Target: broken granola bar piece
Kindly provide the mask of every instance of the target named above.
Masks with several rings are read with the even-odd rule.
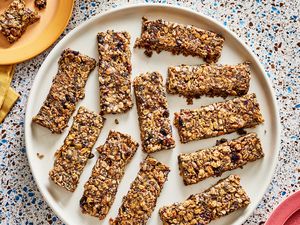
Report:
[[[97,150],[99,153],[99,157],[94,167],[91,175],[84,187],[84,193],[80,201],[80,206],[83,213],[97,217],[101,220],[105,218],[110,209],[110,208],[114,201],[118,186],[124,174],[126,165],[130,162],[138,147],[138,143],[133,140],[131,136],[114,131],[110,131],[107,139],[104,145],[100,146]]]
[[[40,10],[45,9],[47,4],[47,0],[35,0],[35,2],[34,2],[36,7]]]
[[[162,190],[164,184],[167,180],[168,175],[169,171],[169,167],[165,165],[153,158],[148,156],[141,164],[140,169],[137,176],[131,185],[130,189],[127,194],[123,199],[122,204],[119,210],[118,216],[113,220],[111,218],[110,224],[115,225],[122,225],[129,224],[142,225],[146,224],[152,213],[156,205],[157,200]]]
[[[250,199],[245,191],[240,184],[240,177],[236,175],[231,175],[225,179],[221,180],[216,184],[202,193],[191,195],[188,199],[183,202],[179,203],[175,203],[172,205],[163,207],[159,210],[159,214],[162,221],[164,225],[178,224],[183,225],[197,225],[201,224],[205,225],[216,219],[224,216],[244,207],[248,206],[250,203]]]
[[[178,159],[180,174],[183,178],[184,184],[188,185],[197,183],[207,178],[214,176],[221,176],[224,172],[232,170],[243,166],[250,162],[256,161],[264,156],[260,140],[255,133],[251,133],[244,136],[238,138],[218,145],[211,148],[201,150],[191,153],[184,153],[179,155]]]
[[[146,49],[145,53],[149,55],[152,51],[156,51],[158,54],[162,51],[168,51],[176,55],[181,54],[188,56],[196,56],[201,57],[207,62],[215,62],[219,59],[223,47],[224,39],[221,35],[189,25],[185,25],[166,21],[161,19],[155,20],[148,20],[145,18],[143,18],[142,25],[142,30],[141,37],[137,39],[135,43],[135,47],[142,48]]]
[[[9,6],[0,16],[0,29],[1,33],[5,36],[9,43],[13,43],[19,39],[23,34],[26,30],[28,26],[34,23],[40,19],[40,18],[37,12],[35,12],[28,8],[26,8],[25,2],[22,0],[14,0]]]
[[[234,132],[241,128],[250,128],[264,122],[255,93],[247,95],[223,102],[220,102],[205,106],[198,109],[183,109],[179,112],[175,114],[174,125],[177,127],[181,142],[185,143],[196,140],[218,136]]]
[[[83,107],[80,107],[77,114],[74,119],[71,129],[64,141],[64,143],[60,149],[55,153],[55,160],[53,169],[49,173],[50,178],[59,186],[64,188],[69,191],[74,192],[78,184],[80,177],[87,162],[90,157],[92,149],[99,135],[104,123],[104,118],[98,114],[90,111]]]
[[[42,126],[48,128],[51,132],[56,133],[60,133],[68,126],[68,122],[71,116],[76,109],[76,105],[80,99],[84,99],[84,89],[88,78],[91,72],[96,66],[96,61],[93,59],[76,51],[68,49],[63,52],[59,61],[59,65],[58,72],[54,79],[50,90],[48,95],[41,108],[37,115],[33,119],[33,121]]]
[[[249,89],[250,79],[250,67],[248,63],[243,63],[236,65],[227,65],[205,64],[194,66],[185,66],[187,65],[168,67],[167,92],[171,94],[178,94],[187,98],[198,98],[204,95],[212,97],[219,96],[223,97],[232,96],[241,96],[247,94]]]
[[[125,32],[116,32],[109,30],[106,32],[102,32],[98,33],[97,38],[98,42],[99,62],[99,72],[100,94],[100,108],[102,114],[110,114],[123,113],[131,109],[133,105],[131,93],[131,72],[132,68],[131,63],[130,38],[129,33]]]
[[[168,105],[165,90],[163,86],[163,79],[161,75],[157,72],[151,73],[146,73],[139,76],[134,79],[134,92],[136,97],[136,101],[139,120],[140,132],[142,142],[143,152],[149,153],[161,150],[175,148],[175,142],[172,136],[172,131],[170,123],[169,116]]]

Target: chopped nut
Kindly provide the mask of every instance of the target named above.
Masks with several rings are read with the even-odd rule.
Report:
[[[43,9],[45,9],[47,4],[47,0],[35,0],[35,2],[34,2],[36,7],[40,10]]]
[[[153,21],[149,21],[145,18],[143,18],[142,25],[142,30],[141,37],[136,40],[134,47],[142,48],[146,49],[145,53],[148,57],[151,53],[149,52],[155,51],[159,53],[164,50],[164,51],[168,51],[176,55],[181,54],[188,56],[188,55],[202,57],[205,61],[210,62],[215,62],[219,59],[223,47],[224,39],[223,37],[213,32],[204,30],[190,25],[184,25],[176,23],[165,21],[160,19]]]
[[[264,122],[263,118],[260,111],[255,94],[249,94],[228,101],[216,103],[192,110],[188,109],[183,109],[175,115],[174,123],[178,130],[181,142],[186,143],[190,141],[213,137],[237,131],[239,129],[253,127]]]
[[[167,206],[160,208],[159,213],[161,219],[164,225],[178,224],[183,225],[190,225],[209,224],[211,221],[235,211],[241,208],[243,208],[250,204],[250,200],[246,193],[240,185],[240,180],[239,176],[235,175],[231,175],[225,179],[221,180],[216,184],[202,193],[191,195],[188,199],[181,203],[174,203],[173,205]]]
[[[167,180],[168,175],[170,171],[169,167],[159,162],[155,159],[149,156],[141,163],[140,170],[137,176],[131,185],[130,189],[127,194],[123,199],[122,204],[119,210],[118,216],[113,220],[112,218],[109,223],[113,225],[138,224],[146,224],[152,213],[156,205],[156,203],[164,184]]]
[[[136,98],[137,109],[139,118],[140,131],[142,143],[143,151],[149,153],[161,150],[170,149],[175,147],[175,142],[172,136],[171,124],[169,118],[168,105],[165,91],[163,85],[163,79],[161,75],[157,72],[153,72],[140,75],[134,79],[134,91]]]
[[[104,219],[114,201],[118,186],[124,174],[125,168],[134,155],[138,147],[138,143],[133,140],[131,136],[114,131],[110,131],[107,139],[104,145],[100,146],[97,150],[99,153],[99,157],[93,169],[91,176],[84,186],[84,193],[80,201],[80,206],[83,213],[103,219]]]
[[[130,45],[130,35],[126,32],[116,32],[109,30],[106,32],[102,32],[98,33],[97,38],[98,42],[99,62],[99,72],[100,94],[100,109],[102,114],[111,114],[122,113],[127,111],[131,109],[133,105],[131,94],[131,72],[132,68],[130,58],[131,58]]]
[[[10,43],[13,43],[19,39],[23,34],[26,30],[28,26],[34,23],[40,19],[40,18],[37,12],[33,12],[30,8],[26,8],[25,2],[22,0],[14,0],[4,12],[4,13],[0,15],[0,30],[2,33]]]
[[[104,120],[99,114],[89,111],[83,107],[80,107],[77,114],[74,118],[72,126],[69,133],[66,138],[63,145],[55,154],[55,160],[53,169],[49,173],[50,178],[58,185],[64,188],[69,191],[74,192],[78,184],[80,177],[87,162],[91,155],[91,151],[98,137],[103,126]]]
[[[178,94],[187,98],[188,101],[192,101],[193,98],[198,98],[201,96],[206,95],[212,97],[219,96],[223,97],[232,96],[241,96],[247,94],[249,89],[250,77],[250,70],[249,63],[241,63],[243,64],[233,65],[204,64],[197,66],[184,66],[168,67],[168,77],[166,85],[167,87],[167,92],[171,94]]]
[[[264,155],[261,144],[259,139],[255,133],[251,133],[233,140],[224,142],[218,145],[211,148],[206,149],[202,149],[198,151],[191,153],[180,154],[178,157],[179,168],[180,170],[180,174],[183,178],[184,184],[188,185],[197,183],[207,178],[214,176],[220,176],[224,172],[232,170],[243,166],[250,162],[257,160],[263,157]]]
[[[33,121],[42,126],[46,127],[54,133],[61,133],[67,126],[69,120],[71,116],[74,112],[78,101],[84,98],[84,88],[90,73],[95,68],[96,64],[95,60],[87,56],[80,54],[79,52],[68,49],[63,52],[59,61],[59,65],[58,72],[54,79],[50,90],[48,95],[39,112],[33,119]]]

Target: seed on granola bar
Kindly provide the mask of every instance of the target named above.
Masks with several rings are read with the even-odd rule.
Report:
[[[191,195],[188,199],[183,202],[179,203],[175,203],[169,206],[162,207],[159,211],[159,215],[164,225],[178,224],[183,225],[205,225],[216,219],[224,216],[233,212],[237,210],[245,207],[250,204],[250,199],[245,191],[240,184],[240,177],[236,175],[231,175],[225,179],[221,180],[210,188],[201,193]]]
[[[138,147],[138,143],[133,140],[131,136],[114,131],[110,131],[107,139],[104,145],[100,146],[97,150],[99,154],[99,157],[93,169],[91,176],[84,186],[84,193],[80,201],[80,206],[83,213],[97,217],[101,220],[105,218],[110,209],[110,208],[114,201],[118,186],[124,174],[126,165],[130,162]]]
[[[35,2],[34,2],[36,7],[40,10],[43,9],[45,9],[47,4],[47,0],[35,0]]]
[[[98,33],[97,38],[98,42],[99,62],[99,72],[100,94],[100,109],[102,114],[110,114],[123,113],[131,109],[133,105],[131,93],[131,73],[132,69],[131,62],[130,39],[129,33],[125,32],[116,32],[109,30],[106,32],[102,32]]]
[[[68,122],[71,116],[76,109],[76,105],[78,101],[84,98],[84,89],[88,78],[91,72],[96,66],[96,61],[93,59],[76,51],[68,49],[63,52],[59,61],[59,65],[57,74],[54,79],[50,90],[48,95],[41,108],[37,115],[33,119],[33,121],[42,126],[48,128],[51,132],[56,133],[60,133],[68,126]]]
[[[9,43],[13,43],[19,39],[23,34],[26,31],[27,27],[34,23],[40,19],[40,17],[37,12],[35,12],[28,8],[26,8],[25,2],[22,0],[14,0],[9,6],[0,16],[0,29],[1,33],[5,36]]]
[[[87,162],[90,157],[92,149],[99,135],[104,123],[105,119],[98,114],[90,111],[83,107],[80,107],[77,114],[74,119],[71,129],[64,141],[64,143],[61,147],[55,154],[55,160],[53,169],[49,173],[50,178],[59,186],[64,188],[69,191],[74,192],[78,184],[80,177]]]
[[[119,210],[118,216],[114,219],[110,219],[110,224],[114,225],[133,224],[138,225],[142,225],[146,224],[152,213],[156,205],[157,200],[162,190],[164,184],[167,180],[168,174],[170,172],[169,167],[165,165],[153,158],[148,156],[141,164],[140,169],[137,176],[131,185],[130,189],[127,194],[123,199],[122,204]]]
[[[245,165],[249,162],[256,161],[264,156],[260,140],[255,133],[251,133],[246,135],[230,141],[227,141],[211,148],[206,149],[202,149],[198,151],[191,153],[186,153],[178,155],[178,162],[179,166],[180,174],[183,178],[184,184],[188,185],[197,183],[207,178],[215,176],[220,176],[224,172],[236,169]]]
[[[161,150],[170,149],[175,147],[175,142],[172,136],[172,132],[169,117],[168,105],[165,90],[163,86],[163,79],[161,75],[156,72],[151,73],[146,73],[139,76],[135,78],[133,83],[135,96],[136,96],[136,101],[139,120],[140,132],[142,143],[143,151],[149,153]]]
[[[188,55],[201,57],[207,62],[215,62],[219,59],[223,47],[224,39],[221,35],[189,25],[185,25],[172,22],[165,21],[161,19],[155,20],[148,20],[145,18],[143,18],[142,25],[142,30],[141,37],[136,40],[134,47],[142,48],[146,49],[145,53],[147,56],[151,56],[151,52],[155,50],[158,54],[162,51],[168,51],[176,55],[181,54],[188,56]]]
[[[223,97],[232,96],[241,96],[247,94],[249,89],[250,77],[250,68],[248,63],[242,63],[237,65],[227,65],[205,64],[200,65],[196,66],[177,66],[168,68],[168,76],[166,85],[167,87],[167,92],[171,94],[178,94],[185,97],[189,99],[198,98],[204,95],[212,97],[219,96]]]
[[[205,106],[198,109],[183,109],[175,115],[174,123],[178,130],[181,142],[184,143],[191,141],[218,136],[234,132],[241,128],[250,128],[264,122],[264,120],[261,114],[255,94],[247,94],[247,95],[223,102],[220,102]]]

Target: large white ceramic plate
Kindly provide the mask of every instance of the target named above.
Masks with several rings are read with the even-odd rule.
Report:
[[[249,130],[257,133],[261,139],[265,154],[264,159],[249,164],[242,169],[226,172],[222,177],[208,179],[192,186],[184,186],[178,170],[177,155],[181,152],[192,152],[199,149],[213,146],[220,137],[197,141],[187,144],[180,144],[177,131],[173,128],[173,133],[176,140],[176,149],[159,152],[152,155],[172,168],[170,174],[148,224],[161,224],[158,213],[160,207],[185,200],[189,195],[203,191],[219,180],[231,174],[237,174],[241,176],[241,182],[251,199],[251,203],[247,208],[210,223],[216,225],[234,225],[241,224],[252,212],[260,201],[268,186],[276,164],[279,146],[279,123],[275,99],[267,77],[256,57],[234,34],[212,19],[187,9],[175,7],[158,5],[135,5],[129,7],[116,9],[95,17],[76,28],[60,41],[47,57],[36,76],[28,101],[25,128],[27,154],[33,175],[41,192],[48,203],[58,216],[67,224],[77,225],[108,224],[108,219],[116,217],[122,198],[127,192],[139,169],[139,164],[145,157],[140,148],[127,168],[123,179],[120,184],[116,198],[105,220],[101,222],[97,219],[80,213],[79,200],[83,192],[83,186],[90,174],[98,155],[89,161],[81,177],[78,187],[74,193],[70,193],[57,186],[49,180],[48,173],[53,165],[55,152],[62,144],[67,134],[69,129],[60,135],[54,135],[47,130],[31,122],[32,117],[37,113],[46,97],[57,70],[57,62],[62,51],[67,48],[74,49],[93,57],[98,58],[96,39],[97,32],[112,29],[119,31],[128,31],[132,37],[132,45],[141,32],[141,18],[145,16],[151,19],[161,18],[186,24],[192,24],[199,27],[221,33],[226,39],[224,48],[219,63],[236,64],[246,60],[251,62],[251,72],[252,76],[250,91],[256,93],[265,120],[264,124]],[[143,54],[143,50],[133,49],[132,59],[133,67],[133,78],[141,73],[149,71],[159,71],[166,80],[167,67],[172,65],[185,64],[199,64],[204,62],[198,58],[179,56],[174,56],[169,53],[154,54],[150,59]],[[95,147],[104,143],[110,129],[127,133],[133,136],[136,140],[140,140],[136,106],[126,114],[110,116],[106,116],[107,120]],[[85,99],[78,104],[99,112],[99,98],[97,74],[96,68],[88,80],[85,90]],[[223,101],[223,98],[210,98],[204,97],[195,101],[193,105],[187,105],[185,100],[175,95],[167,95],[172,122],[174,113],[182,108],[195,108],[218,101]],[[222,137],[231,139],[237,137],[236,132]],[[44,154],[44,159],[37,158],[37,153]],[[113,122],[116,117],[119,121],[118,126]],[[73,118],[68,123],[71,125]]]

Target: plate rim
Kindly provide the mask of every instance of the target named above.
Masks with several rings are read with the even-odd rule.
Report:
[[[100,19],[100,18],[119,11],[143,7],[150,8],[160,7],[161,8],[168,8],[185,11],[185,12],[199,16],[208,21],[212,23],[219,28],[225,30],[235,41],[241,45],[254,60],[258,71],[262,74],[267,85],[266,87],[271,94],[272,103],[274,107],[274,117],[276,124],[274,150],[274,161],[270,167],[271,171],[266,178],[267,182],[262,189],[263,190],[259,196],[260,201],[254,204],[255,207],[239,218],[240,218],[241,224],[245,222],[258,206],[261,202],[263,197],[267,191],[272,179],[275,172],[276,167],[278,163],[278,158],[280,150],[280,140],[281,127],[278,107],[275,93],[270,80],[267,75],[263,67],[258,58],[246,44],[232,31],[221,23],[215,19],[202,13],[183,6],[165,4],[157,3],[135,3],[127,5],[119,6],[100,13],[83,22],[72,30],[61,39],[51,51],[48,55],[44,60],[38,72],[33,81],[31,89],[28,96],[28,100],[32,97],[34,87],[41,76],[40,73],[44,66],[44,62],[54,54],[56,49],[60,48],[60,46],[64,44],[65,40],[67,39],[79,30],[88,25],[88,24]],[[47,203],[56,215],[66,224],[68,223],[63,216],[63,212],[59,211],[54,203],[50,200],[48,196],[43,193],[43,189],[38,181],[38,180],[33,169],[32,160],[31,162],[32,154],[28,153],[27,149],[29,145],[29,139],[28,135],[30,127],[31,121],[27,112],[30,106],[29,101],[27,102],[25,113],[25,141],[26,153],[31,171],[34,178],[36,184],[41,194]]]
[[[76,0],[65,0],[63,1],[58,1],[58,7],[59,9],[57,14],[61,16],[56,15],[59,19],[64,18],[63,21],[57,29],[55,23],[51,23],[43,30],[48,30],[53,31],[54,34],[50,37],[45,38],[42,32],[36,39],[34,43],[39,42],[42,44],[36,46],[28,45],[24,45],[17,48],[13,50],[7,49],[3,50],[3,56],[0,55],[0,65],[7,65],[20,63],[31,59],[40,54],[49,48],[60,36],[68,25],[71,18],[73,14],[74,5]],[[65,14],[65,8],[70,9]],[[23,54],[16,54],[21,52]],[[66,4],[69,7],[65,7]]]

